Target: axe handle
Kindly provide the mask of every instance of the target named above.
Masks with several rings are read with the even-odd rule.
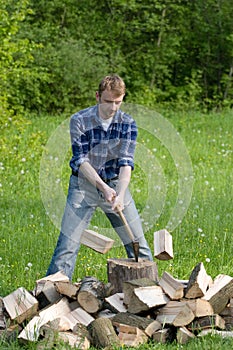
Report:
[[[132,242],[135,240],[134,237],[134,236],[129,226],[123,213],[120,209],[118,212],[120,217],[121,217],[121,219],[123,222],[126,228],[128,235]]]

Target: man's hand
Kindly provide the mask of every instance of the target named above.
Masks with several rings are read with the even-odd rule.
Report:
[[[111,204],[113,203],[115,199],[117,194],[116,195],[116,191],[112,188],[106,185],[103,190],[103,193],[106,201]]]
[[[104,196],[106,201],[111,204],[112,204],[112,210],[117,211],[122,211],[124,208],[124,204],[122,196],[118,195],[117,194],[115,190],[108,186],[106,186],[106,187],[103,191]]]
[[[112,204],[112,210],[117,211],[122,211],[124,208],[124,197],[123,199],[121,195],[117,195],[114,199],[113,203]]]

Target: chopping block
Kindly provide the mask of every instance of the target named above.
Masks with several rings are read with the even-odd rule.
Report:
[[[123,282],[138,279],[144,278],[148,278],[154,281],[158,282],[158,270],[157,265],[155,262],[144,259],[139,258],[137,263],[133,258],[118,259],[116,258],[112,258],[107,260],[107,270],[108,282],[111,283],[111,287],[114,293],[121,293],[123,289]]]

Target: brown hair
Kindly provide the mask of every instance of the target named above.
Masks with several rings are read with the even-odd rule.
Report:
[[[126,89],[125,84],[122,78],[119,76],[115,74],[110,75],[106,76],[105,76],[100,83],[99,86],[98,90],[99,96],[101,96],[103,91],[108,90],[112,90],[116,96],[119,96],[125,94]]]

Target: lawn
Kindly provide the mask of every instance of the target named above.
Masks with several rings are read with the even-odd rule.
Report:
[[[135,166],[130,187],[143,222],[144,231],[153,252],[153,232],[167,227],[173,237],[174,259],[166,262],[157,260],[160,276],[165,270],[176,278],[188,279],[192,270],[197,263],[203,262],[207,273],[213,278],[219,274],[232,275],[233,258],[232,247],[233,212],[232,208],[233,188],[233,174],[232,170],[233,158],[233,111],[204,114],[197,112],[183,112],[165,111],[158,113],[141,107],[124,106],[135,118],[139,127],[138,145],[135,160]],[[44,276],[48,267],[59,232],[59,227],[65,199],[70,171],[69,164],[70,153],[67,115],[54,117],[46,116],[29,116],[19,123],[15,118],[2,126],[0,146],[0,215],[1,225],[0,264],[1,268],[0,295],[4,296],[21,286],[29,290],[34,288],[36,280]],[[101,255],[83,246],[80,250],[74,275],[74,281],[88,275],[94,276],[106,282],[106,260],[111,257],[125,257],[124,250],[103,214],[97,209],[91,223],[91,228],[115,239],[115,245],[107,255]],[[233,344],[233,340],[209,336],[202,339],[196,339],[186,346],[175,344],[163,345],[149,344],[141,349],[217,349],[230,349]],[[22,349],[19,343],[15,342],[10,345],[2,344],[0,349]]]

